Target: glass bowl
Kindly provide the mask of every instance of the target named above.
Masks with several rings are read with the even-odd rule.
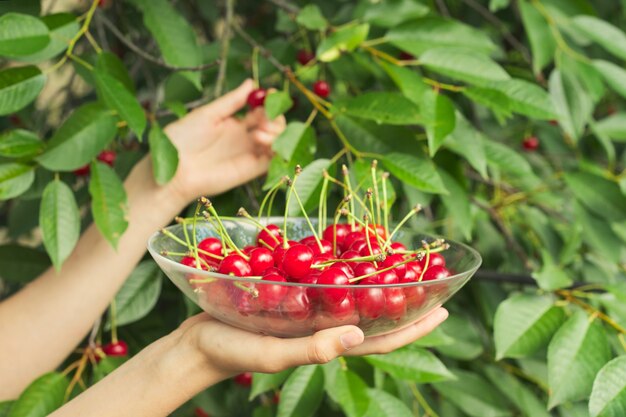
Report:
[[[263,281],[255,278],[236,277],[193,268],[179,263],[181,256],[162,255],[168,252],[179,253],[187,251],[186,247],[161,232],[157,232],[149,239],[148,250],[159,266],[169,278],[180,290],[203,310],[220,321],[249,331],[280,337],[302,337],[326,328],[349,324],[359,326],[367,337],[391,332],[411,324],[442,304],[463,287],[481,265],[481,257],[475,250],[461,243],[446,241],[451,246],[442,253],[451,275],[445,279],[397,284],[360,285],[354,284],[345,286]],[[222,220],[232,239],[239,248],[255,244],[259,229],[245,218],[234,220]],[[264,285],[287,287],[287,294],[280,305],[260,305],[254,302],[259,288]],[[405,244],[407,248],[420,248],[423,240],[433,241],[435,237],[404,229],[394,234],[394,240]],[[287,229],[289,239],[298,240],[312,234],[304,218],[288,218]],[[367,306],[360,302],[367,291],[384,295],[385,306],[378,316],[364,312]],[[331,289],[344,291],[349,294],[340,305],[329,307],[320,300],[320,292]],[[198,221],[195,230],[197,242],[209,236],[219,237],[211,226],[203,221]],[[176,224],[165,229],[185,241],[185,232],[182,224]],[[269,218],[262,223],[283,225],[283,218]],[[193,228],[190,224],[186,225],[188,238],[192,239]],[[311,219],[315,228],[316,221]]]

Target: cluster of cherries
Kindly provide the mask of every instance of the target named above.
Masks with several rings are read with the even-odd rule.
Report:
[[[347,224],[333,224],[327,227],[320,238],[313,234],[298,241],[285,240],[279,226],[271,224],[259,230],[255,245],[227,251],[222,240],[216,237],[208,237],[197,244],[198,256],[185,256],[179,261],[184,265],[239,277],[254,277],[264,284],[239,287],[240,291],[231,291],[227,296],[241,315],[256,315],[260,312],[281,312],[291,320],[302,322],[318,312],[324,312],[337,322],[356,317],[359,321],[376,319],[383,317],[392,320],[400,320],[409,308],[418,308],[424,303],[426,296],[422,286],[393,286],[395,284],[442,279],[450,275],[445,263],[445,258],[437,251],[446,248],[441,242],[434,242],[432,250],[409,251],[402,243],[389,240],[387,230],[381,225],[362,226]],[[190,280],[197,290],[212,291],[203,286],[204,279],[193,280],[194,274],[189,274]],[[297,286],[282,285],[288,282],[325,285],[327,287]],[[370,285],[390,284],[388,288]]]

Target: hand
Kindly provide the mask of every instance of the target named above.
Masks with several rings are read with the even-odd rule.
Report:
[[[271,143],[284,130],[286,122],[282,115],[271,121],[267,119],[264,108],[260,107],[248,113],[242,118],[235,117],[235,113],[245,106],[247,97],[254,87],[252,80],[247,80],[236,89],[208,104],[194,110],[181,119],[168,125],[165,130],[179,152],[179,164],[177,172],[168,186],[185,204],[201,195],[215,195],[248,181],[262,174],[267,170],[271,156]]]
[[[203,313],[192,317],[183,323],[179,329],[184,332],[182,339],[190,343],[205,356],[210,367],[225,378],[247,371],[254,372],[275,373],[288,368],[301,365],[326,363],[340,355],[355,356],[387,353],[412,342],[429,333],[449,316],[445,308],[437,308],[419,321],[395,332],[384,335],[365,338],[362,330],[355,326],[348,325],[322,330],[308,337],[285,339],[251,333],[222,323]]]

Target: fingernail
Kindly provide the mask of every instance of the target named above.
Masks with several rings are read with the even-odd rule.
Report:
[[[354,331],[350,331],[340,336],[340,341],[343,347],[347,350],[351,349],[359,345],[364,341],[364,337],[362,332]]]

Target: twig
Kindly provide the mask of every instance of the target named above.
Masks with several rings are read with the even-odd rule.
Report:
[[[450,13],[448,9],[443,0],[436,0],[437,5],[441,14],[446,17],[450,17]]]
[[[484,18],[495,26],[502,34],[505,40],[514,48],[520,52],[525,62],[529,64],[531,63],[531,56],[528,48],[514,37],[499,18],[478,2],[474,0],[461,0],[480,14]]]
[[[107,19],[102,13],[98,13],[97,18],[100,19],[110,32],[117,38],[127,47],[139,56],[145,60],[151,62],[164,68],[176,71],[201,71],[215,66],[221,63],[219,59],[212,62],[196,66],[177,66],[169,64],[164,61],[145,52],[143,49],[136,45],[122,34],[115,26],[112,22]]]
[[[419,391],[415,383],[410,383],[409,386],[413,394],[417,401],[421,406],[424,410],[427,416],[434,417],[439,417],[439,416],[430,406],[426,400],[423,396]]]
[[[269,0],[270,2],[279,7],[290,13],[292,13],[297,14],[300,10],[300,8],[296,5],[294,5],[283,0]]]
[[[271,52],[260,44],[240,27],[241,26],[234,21],[232,27],[235,31],[240,36],[250,45],[259,49],[259,51],[263,57],[267,59],[270,63],[280,71],[284,73],[289,69],[281,63],[273,56]]]
[[[589,313],[596,316],[603,321],[615,329],[618,333],[622,334],[626,334],[626,329],[620,325],[610,317],[601,311],[581,300],[577,298],[568,290],[557,290],[556,294],[573,303],[579,306]]]
[[[215,97],[219,97],[223,89],[227,66],[227,58],[230,42],[231,30],[234,14],[234,0],[226,0],[226,11],[225,24],[223,29],[219,68],[214,93]]]

